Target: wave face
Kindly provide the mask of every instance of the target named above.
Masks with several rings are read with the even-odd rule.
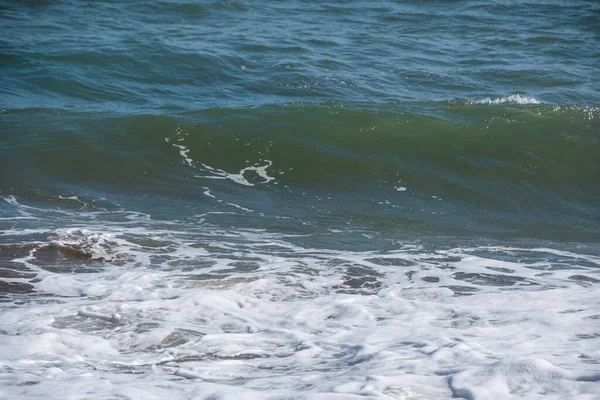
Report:
[[[275,2],[162,0],[71,2],[0,2],[0,398],[197,399],[538,399],[598,399],[600,262],[600,85],[600,4],[595,1],[521,1],[517,7],[505,1],[326,1],[284,0]]]
[[[311,223],[317,214],[328,227],[344,225],[349,218],[360,226],[387,225],[399,235],[415,236],[424,233],[479,235],[509,234],[527,237],[588,240],[595,237],[600,202],[600,144],[598,140],[600,109],[588,107],[560,107],[544,105],[473,104],[464,100],[439,103],[408,103],[374,107],[356,104],[304,104],[237,109],[212,109],[167,117],[146,115],[117,117],[71,113],[67,117],[77,129],[48,130],[49,125],[61,123],[66,115],[55,116],[53,111],[24,110],[6,113],[3,118],[16,128],[4,137],[11,150],[4,159],[8,195],[30,196],[85,193],[91,189],[116,197],[137,192],[149,195],[139,207],[142,211],[160,198],[181,202],[198,214],[211,210],[244,212],[251,216],[264,216],[249,225],[261,227],[265,220],[284,217]],[[31,115],[42,116],[44,129],[31,125]]]

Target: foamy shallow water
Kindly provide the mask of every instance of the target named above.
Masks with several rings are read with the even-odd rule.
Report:
[[[399,243],[393,251],[351,251],[310,248],[296,244],[293,237],[256,230],[227,230],[200,224],[196,226],[154,221],[136,213],[73,211],[80,224],[65,227],[38,220],[39,228],[8,229],[1,234],[3,257],[9,259],[5,282],[23,288],[3,297],[0,343],[0,393],[3,398],[112,398],[155,399],[170,398],[427,399],[466,398],[597,399],[600,394],[600,312],[598,306],[599,256],[554,249],[483,246],[434,249],[411,243]],[[17,219],[40,218],[40,210],[20,204],[16,198],[7,198]]]

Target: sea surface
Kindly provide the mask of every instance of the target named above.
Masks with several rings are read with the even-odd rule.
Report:
[[[415,1],[301,0],[257,1],[0,0],[0,399],[325,399],[509,399],[600,400],[600,2],[569,0]]]

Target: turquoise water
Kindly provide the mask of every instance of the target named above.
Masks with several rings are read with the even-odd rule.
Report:
[[[0,326],[0,396],[128,398],[312,398],[500,398],[596,398],[600,341],[597,310],[600,252],[600,4],[594,1],[424,1],[278,1],[132,1],[0,1],[0,305],[6,317]]]

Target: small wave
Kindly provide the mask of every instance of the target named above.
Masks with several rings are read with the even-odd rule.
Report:
[[[519,104],[523,105],[530,104],[540,104],[540,101],[532,97],[521,96],[520,94],[516,94],[508,96],[497,98],[488,98],[476,100],[468,101],[468,104],[488,104],[492,105],[503,104]]]

